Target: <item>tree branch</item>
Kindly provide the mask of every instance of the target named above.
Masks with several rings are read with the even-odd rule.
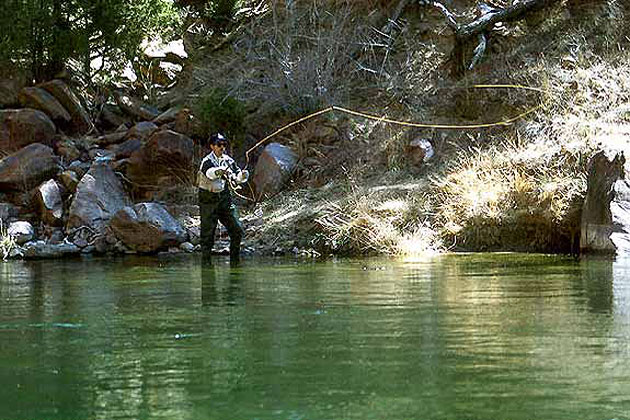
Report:
[[[469,23],[462,25],[458,24],[455,15],[444,4],[437,0],[419,0],[420,5],[431,6],[435,8],[445,16],[448,25],[454,32],[456,38],[454,52],[456,59],[456,66],[462,66],[462,62],[460,59],[464,58],[463,46],[469,42],[473,36],[477,36],[479,41],[477,46],[474,51],[474,55],[468,69],[472,69],[481,59],[487,47],[487,39],[486,35],[493,27],[496,23],[519,20],[523,18],[526,14],[536,9],[538,9],[561,0],[520,0],[512,5],[504,9],[481,7],[482,13],[478,18]],[[459,72],[463,71],[464,67],[455,70]]]
[[[480,61],[487,47],[487,40],[486,36],[482,33],[478,34],[479,43],[474,51],[474,55],[468,68],[468,70],[472,70]]]
[[[520,0],[520,1],[504,9],[494,9],[484,14],[472,22],[460,27],[456,34],[459,37],[466,38],[471,37],[492,28],[496,23],[512,21],[521,19],[527,13],[533,10],[545,6],[555,0]]]

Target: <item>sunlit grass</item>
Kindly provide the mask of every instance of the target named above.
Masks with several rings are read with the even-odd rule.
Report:
[[[7,260],[10,256],[11,252],[17,245],[17,244],[12,236],[8,234],[7,230],[4,226],[2,220],[0,220],[0,251],[3,260]]]

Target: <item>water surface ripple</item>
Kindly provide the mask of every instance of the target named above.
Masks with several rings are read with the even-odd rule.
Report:
[[[357,260],[319,262],[252,260],[235,269],[220,258],[211,265],[194,258],[173,257],[14,262],[0,264],[0,419],[288,419],[390,419],[504,419],[508,420],[561,419],[630,420],[630,261],[593,259],[580,261],[562,257],[510,254],[446,255],[423,261]]]

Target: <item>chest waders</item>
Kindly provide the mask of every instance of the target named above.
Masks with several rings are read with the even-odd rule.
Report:
[[[217,222],[220,222],[227,230],[230,240],[230,260],[233,262],[238,262],[240,255],[240,244],[245,232],[239,218],[238,211],[232,200],[229,189],[227,187],[221,192],[215,193],[203,189],[199,189],[199,201],[201,221],[201,244],[203,252],[209,254],[212,250],[214,244]]]

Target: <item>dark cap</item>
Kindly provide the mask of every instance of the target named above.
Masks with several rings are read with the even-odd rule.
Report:
[[[212,145],[223,143],[227,145],[229,142],[228,140],[223,134],[219,133],[214,133],[216,134],[212,134],[209,138],[209,143]]]

